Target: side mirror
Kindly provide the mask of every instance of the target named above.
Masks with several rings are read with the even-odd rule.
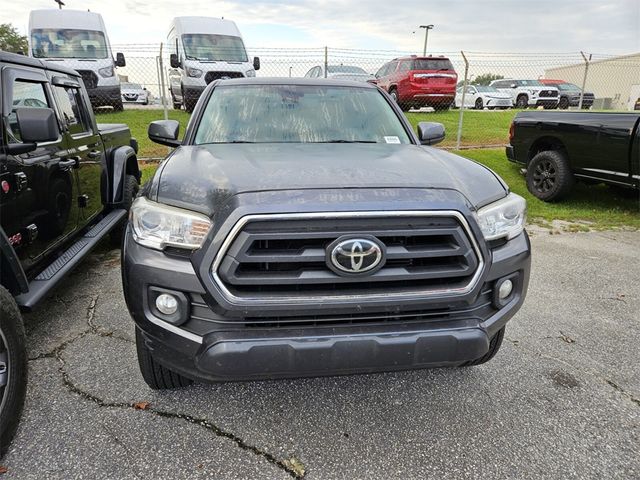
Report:
[[[172,53],[171,55],[170,53],[170,64],[172,68],[180,68],[180,63],[178,59],[178,55],[176,53]]]
[[[254,57],[253,60],[253,67],[256,71],[260,69],[260,61],[259,57]]]
[[[440,123],[430,122],[419,122],[417,127],[418,133],[418,137],[422,145],[434,145],[442,141],[445,137],[445,129],[444,125]]]
[[[126,65],[124,54],[120,52],[119,51],[116,55],[116,60],[115,65],[118,67],[125,67]]]
[[[21,139],[25,143],[36,143],[54,141],[59,138],[59,133],[58,123],[54,111],[49,108],[17,108],[15,111],[16,115],[16,119],[20,132]]]
[[[153,142],[171,147],[177,147],[181,145],[181,143],[178,139],[179,131],[179,122],[175,120],[161,120],[157,121],[154,121],[149,124],[148,131],[148,137]]]

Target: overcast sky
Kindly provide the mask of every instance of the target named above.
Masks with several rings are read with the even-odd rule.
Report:
[[[158,43],[164,39],[171,18],[178,15],[222,16],[236,21],[243,33],[247,47],[322,47],[419,51],[422,47],[424,30],[416,28],[421,24],[435,24],[429,38],[429,50],[435,52],[450,52],[464,50],[487,52],[576,52],[582,50],[595,53],[620,54],[640,51],[640,0],[403,0],[392,2],[385,0],[305,0],[295,1],[261,0],[64,0],[68,8],[98,12],[104,17],[112,44]],[[11,23],[26,34],[29,9],[56,7],[53,0],[18,1],[4,0],[0,13],[0,23]]]

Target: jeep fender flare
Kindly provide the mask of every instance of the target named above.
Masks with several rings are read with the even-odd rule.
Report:
[[[141,173],[138,166],[136,153],[131,146],[120,146],[110,151],[107,160],[108,183],[109,187],[107,194],[106,203],[111,205],[120,203],[123,199],[123,186],[127,175],[133,175],[139,182],[141,177]]]

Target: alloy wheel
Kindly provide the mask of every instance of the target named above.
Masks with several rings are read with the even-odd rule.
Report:
[[[553,189],[556,183],[557,173],[555,166],[551,161],[546,160],[539,163],[535,168],[533,175],[533,183],[536,190],[542,193],[545,193]]]

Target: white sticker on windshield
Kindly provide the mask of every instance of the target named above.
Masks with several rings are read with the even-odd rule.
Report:
[[[399,137],[395,136],[384,136],[384,139],[387,144],[399,144],[401,143]]]

